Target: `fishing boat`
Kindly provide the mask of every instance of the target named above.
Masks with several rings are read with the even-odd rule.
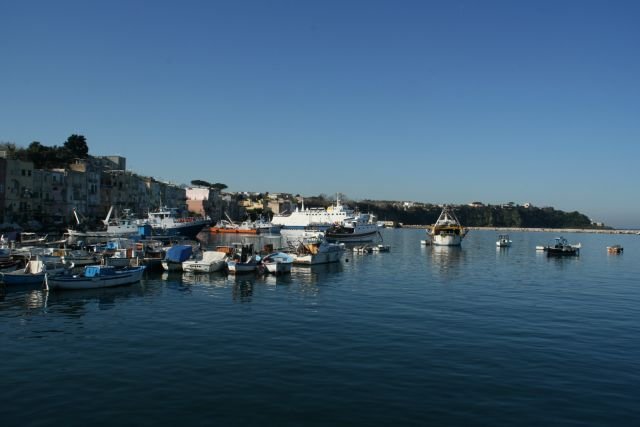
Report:
[[[333,243],[327,242],[322,233],[316,234],[318,235],[305,237],[292,247],[289,252],[293,257],[293,264],[311,265],[331,263],[339,262],[345,251],[345,243]]]
[[[155,234],[174,236],[178,235],[193,238],[205,227],[211,223],[210,217],[194,216],[187,216],[181,215],[181,211],[176,208],[163,207],[155,211],[148,213],[147,222],[152,228]]]
[[[255,272],[257,269],[260,261],[260,257],[254,254],[253,244],[242,244],[234,250],[232,256],[226,263],[228,272],[232,274]]]
[[[510,240],[509,235],[503,234],[502,234],[498,236],[498,240],[496,242],[496,246],[499,247],[510,247],[512,243],[512,240]]]
[[[548,256],[575,256],[579,255],[581,244],[569,244],[567,240],[561,236],[555,238],[555,243],[544,247],[544,251],[546,252]]]
[[[73,244],[79,241],[88,242],[105,242],[112,239],[122,237],[130,237],[139,233],[139,228],[142,224],[141,220],[136,219],[129,209],[124,209],[121,217],[116,217],[112,216],[114,209],[112,205],[103,221],[103,229],[99,230],[68,229],[68,239],[66,243]],[[75,210],[73,212],[77,222],[78,226],[81,226],[81,222]]]
[[[186,272],[209,273],[221,270],[226,264],[226,253],[218,251],[203,251],[200,259],[187,260],[182,263],[182,270]]]
[[[45,287],[48,289],[91,289],[111,287],[133,284],[139,282],[145,269],[144,266],[126,268],[118,269],[112,266],[93,265],[85,267],[81,274],[65,274],[53,276],[45,275]]]
[[[460,246],[464,237],[467,235],[468,230],[461,225],[460,222],[451,208],[445,205],[435,224],[428,227],[426,231],[429,239],[434,246]]]
[[[275,252],[265,256],[262,260],[262,265],[264,265],[267,271],[272,274],[279,274],[290,273],[292,267],[293,261],[293,257],[287,253],[281,252]]]

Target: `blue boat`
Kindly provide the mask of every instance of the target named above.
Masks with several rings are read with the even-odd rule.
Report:
[[[48,289],[92,289],[127,285],[139,282],[145,269],[145,266],[118,269],[112,266],[94,265],[86,266],[81,274],[58,275],[49,277],[47,274],[45,277],[45,287]]]

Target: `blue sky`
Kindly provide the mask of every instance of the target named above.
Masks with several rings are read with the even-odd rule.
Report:
[[[343,193],[353,199],[385,199],[445,203],[498,203],[511,201],[578,211],[615,226],[640,226],[639,170],[640,112],[640,1],[617,1],[215,1],[24,1],[0,5],[0,141],[26,146],[33,141],[60,146],[73,132],[86,135],[91,154],[127,156],[129,170],[178,183],[199,179],[227,184],[230,190],[284,192],[308,195]]]

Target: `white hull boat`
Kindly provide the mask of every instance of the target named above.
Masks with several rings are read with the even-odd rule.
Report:
[[[462,226],[451,208],[445,206],[442,211],[435,224],[432,225],[427,228],[427,235],[433,246],[460,246],[464,237],[466,236],[468,230]]]
[[[290,273],[292,267],[293,261],[293,257],[285,253],[280,252],[276,252],[266,256],[262,259],[262,263],[265,267],[268,272],[272,274],[279,274]]]
[[[506,247],[510,247],[512,243],[512,241],[510,240],[508,235],[500,235],[499,234],[498,239],[496,242],[496,246],[499,247],[503,248]]]
[[[300,242],[291,254],[292,255],[294,264],[311,265],[331,263],[339,262],[341,259],[345,251],[345,247],[344,243],[329,243],[321,237],[319,238],[312,238],[306,239]]]
[[[224,252],[216,251],[204,251],[202,254],[202,259],[194,260],[187,260],[182,263],[182,270],[186,272],[209,273],[219,271],[226,265],[226,255]]]

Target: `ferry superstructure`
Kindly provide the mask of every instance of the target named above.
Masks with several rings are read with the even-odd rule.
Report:
[[[334,224],[342,223],[346,219],[354,217],[354,211],[344,206],[340,202],[339,197],[336,197],[336,204],[326,208],[305,208],[303,201],[301,209],[298,208],[289,214],[284,214],[274,215],[271,222],[274,225],[282,226],[282,230],[304,230],[312,227],[324,231]]]

